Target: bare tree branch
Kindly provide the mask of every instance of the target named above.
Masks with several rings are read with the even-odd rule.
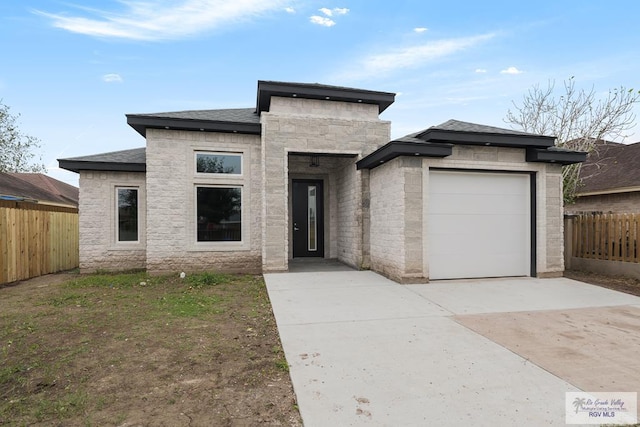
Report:
[[[600,99],[593,86],[590,90],[576,89],[574,76],[564,82],[564,93],[556,98],[555,81],[550,80],[545,89],[536,84],[525,94],[520,105],[513,102],[513,110],[508,110],[505,122],[526,132],[555,136],[557,147],[578,151],[591,152],[597,149],[597,144],[601,142],[614,141],[627,137],[625,133],[635,125],[636,118],[632,108],[640,101],[640,91],[623,87],[610,89],[606,97]],[[581,164],[574,164],[563,167],[564,199],[566,203],[574,200],[576,192],[580,185],[580,176]]]

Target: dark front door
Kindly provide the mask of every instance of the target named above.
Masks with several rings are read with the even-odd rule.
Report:
[[[293,257],[324,257],[323,196],[323,181],[301,180],[293,180],[292,187],[292,215]]]

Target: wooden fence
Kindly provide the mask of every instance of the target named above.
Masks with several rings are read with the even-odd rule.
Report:
[[[0,201],[0,284],[9,283],[51,273],[77,268],[79,264],[79,236],[78,213],[77,209],[22,202]]]
[[[640,238],[640,214],[588,214],[572,217],[572,252],[572,256],[580,258],[639,263],[638,239]]]

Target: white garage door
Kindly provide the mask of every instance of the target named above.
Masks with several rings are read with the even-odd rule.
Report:
[[[428,223],[427,248],[430,279],[470,278],[530,275],[530,261],[531,247],[530,191],[529,174],[444,171],[433,171],[429,173]]]

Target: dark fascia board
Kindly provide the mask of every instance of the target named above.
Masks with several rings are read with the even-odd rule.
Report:
[[[132,127],[140,134],[146,138],[146,128],[196,131],[237,133],[259,135],[261,134],[261,123],[246,123],[238,122],[216,121],[170,118],[149,116],[132,114],[127,114],[127,123]]]
[[[418,143],[399,141],[392,141],[360,160],[356,164],[358,170],[363,169],[372,169],[397,157],[402,156],[435,157],[440,158],[452,155],[453,144],[443,143]]]
[[[526,162],[534,162],[557,163],[563,165],[586,162],[587,154],[589,153],[577,151],[569,151],[551,150],[531,148],[527,148],[526,153]]]
[[[428,129],[415,137],[426,141],[433,142],[455,143],[467,145],[480,145],[510,147],[523,148],[532,147],[543,148],[552,147],[555,142],[555,137],[532,135],[515,135],[492,133],[469,132],[453,131],[437,129]]]
[[[258,81],[257,104],[257,110],[259,114],[264,111],[269,111],[272,96],[289,97],[294,97],[306,99],[312,99],[338,101],[354,103],[377,104],[380,114],[389,107],[395,100],[395,93],[373,91],[357,89],[297,83]]]
[[[146,172],[146,164],[142,163],[129,163],[107,162],[100,162],[82,161],[59,159],[58,160],[60,168],[68,170],[77,173],[82,170],[103,171],[134,172]]]

